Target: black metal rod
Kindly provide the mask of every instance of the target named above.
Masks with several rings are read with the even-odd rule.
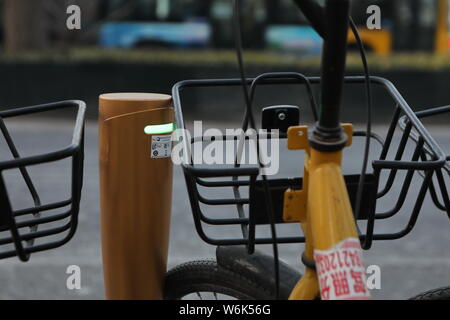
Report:
[[[443,175],[441,170],[436,170],[436,173],[439,185],[441,190],[441,194],[445,205],[445,210],[449,218],[450,218],[450,201],[449,196],[446,185],[444,180]]]
[[[450,105],[445,105],[447,106],[442,106],[424,110],[416,112],[416,114],[419,118],[432,116],[438,114],[450,112]]]
[[[69,222],[61,226],[49,229],[37,231],[38,232],[32,232],[21,235],[17,234],[17,239],[13,237],[3,238],[0,239],[0,245],[11,243],[18,241],[28,241],[28,240],[40,238],[58,234],[63,232],[71,228],[71,222]],[[21,256],[18,253],[19,257]]]
[[[405,150],[412,127],[410,123],[409,123],[407,127],[403,133],[403,135],[399,144],[394,160],[397,161],[401,161],[402,158]],[[396,177],[397,171],[396,169],[392,169],[389,173],[388,179],[386,183],[384,188],[380,191],[378,193],[376,198],[380,198],[387,194],[390,190],[393,185],[394,182]]]
[[[437,208],[443,211],[448,211],[444,204],[441,203],[437,195],[436,189],[434,185],[434,183],[430,183],[429,189],[431,198],[433,202]],[[423,160],[427,160],[427,151],[426,153],[424,149],[421,153],[421,159]],[[440,173],[442,177],[442,171],[440,170],[436,170],[437,177],[439,173]],[[424,173],[419,172],[419,173],[423,178],[425,177]],[[441,189],[442,190],[442,194],[444,195],[443,190]],[[448,207],[450,211],[450,204]],[[437,182],[440,182],[439,178]],[[445,187],[445,181],[444,183],[444,189]],[[447,191],[444,192],[447,194],[448,195]]]
[[[325,32],[327,36],[324,42],[322,58],[322,73],[321,86],[322,90],[321,94],[322,100],[321,109],[318,126],[314,132],[324,139],[335,139],[341,137],[341,130],[339,119],[346,60],[347,39],[349,23],[349,0],[327,0],[325,8]]]
[[[210,205],[223,205],[242,204],[248,204],[250,199],[246,198],[236,198],[216,199],[210,199],[206,198],[199,194],[198,197],[200,202]]]
[[[203,222],[209,225],[213,225],[217,226],[228,225],[228,226],[235,225],[244,225],[244,226],[249,224],[249,219],[247,218],[211,218],[204,216],[202,212],[200,210],[200,218],[201,222]]]
[[[38,113],[59,109],[58,110],[65,108],[85,108],[86,106],[84,102],[79,100],[65,100],[67,101],[62,101],[45,104],[15,108],[6,110],[0,111],[0,117],[5,118],[13,117],[23,115]]]
[[[13,212],[13,216],[17,217],[29,214],[34,214],[39,212],[51,210],[64,207],[67,206],[72,203],[73,199],[68,199],[66,200],[57,202],[44,205],[37,206],[24,209],[20,209]]]
[[[235,176],[250,176],[259,174],[259,168],[257,167],[222,168],[196,168],[190,165],[184,166],[186,170],[188,170],[192,174],[197,177],[208,178],[222,177]]]
[[[254,216],[251,212],[250,215],[249,219],[250,223],[247,229],[248,230],[247,234],[247,238],[248,242],[246,246],[247,246],[247,250],[249,254],[253,254],[255,250],[256,225],[254,220]],[[251,177],[251,181],[250,192],[251,195],[254,191],[255,186],[256,182],[256,177]]]
[[[59,221],[67,218],[71,216],[72,214],[72,209],[71,209],[59,214],[54,214],[47,217],[41,217],[28,220],[19,222],[16,223],[17,228],[32,227],[30,226],[37,225],[45,224],[47,223]]]
[[[429,188],[431,197],[433,202],[437,208],[443,211],[447,211],[447,209],[440,201],[437,195],[436,189],[434,185],[434,183],[431,183]],[[442,193],[443,194],[444,194],[443,190]],[[435,171],[438,172],[439,170]],[[449,208],[450,210],[450,205]]]
[[[397,105],[394,112],[387,134],[386,133],[385,143],[381,152],[380,156],[380,160],[385,160],[387,156],[389,149],[390,148],[393,136],[394,135],[398,120],[400,116],[401,110],[399,106]]]
[[[249,186],[251,181],[247,180],[240,180],[220,181],[205,181],[204,179],[196,178],[196,182],[200,185],[206,187],[223,187],[242,186]]]

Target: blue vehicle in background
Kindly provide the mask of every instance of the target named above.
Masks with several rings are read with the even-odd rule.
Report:
[[[153,48],[232,48],[234,43],[231,25],[233,14],[233,2],[228,0],[134,0],[130,1],[120,0],[105,0],[105,11],[129,12],[118,20],[104,23],[99,30],[99,44],[106,48],[120,48],[124,49],[148,47]],[[242,30],[244,35],[246,49],[269,49],[315,55],[320,54],[322,42],[319,36],[305,23],[299,23],[303,20],[290,0],[275,1],[271,0],[253,0],[242,2],[242,12],[244,21]],[[122,8],[128,7],[128,11]]]
[[[102,25],[100,30],[99,39],[100,45],[107,48],[122,48],[124,49],[142,47],[166,47],[189,48],[204,48],[209,46],[211,41],[211,26],[206,22],[185,22],[181,23],[159,22],[112,22]]]
[[[107,21],[100,26],[98,40],[100,45],[107,48],[121,48],[126,49],[139,47],[174,48],[204,48],[210,46],[212,35],[211,27],[208,15],[210,7],[209,1],[186,0],[104,0],[102,8],[103,15]]]
[[[295,52],[305,55],[320,55],[323,42],[321,37],[316,33],[314,29],[308,26],[286,25],[271,25],[267,27],[265,34],[265,41],[267,48],[278,51]]]
[[[232,30],[230,24],[232,17],[232,1],[226,0],[207,0],[203,1],[192,0],[103,0],[103,17],[109,17],[112,11],[114,17],[101,25],[99,29],[98,41],[101,46],[108,48],[134,48],[138,47],[175,48],[203,48],[208,47],[221,48],[232,47],[233,43]],[[244,32],[253,36],[246,39],[246,45],[253,48],[263,48],[263,38],[264,26],[259,23],[265,18],[265,0],[254,0],[246,2],[243,12],[252,12],[253,16],[246,16],[246,22],[244,26]]]

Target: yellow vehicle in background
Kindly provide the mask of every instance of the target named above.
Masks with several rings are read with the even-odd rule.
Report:
[[[374,52],[380,55],[385,56],[390,55],[393,49],[393,45],[392,41],[393,41],[391,32],[387,30],[370,30],[366,28],[359,28],[360,35],[361,39],[367,48],[371,49]],[[354,34],[349,29],[348,36],[348,42],[350,46],[356,45],[356,40]]]
[[[367,48],[380,55],[388,55],[395,50],[421,51],[425,50],[440,54],[448,54],[450,44],[449,31],[449,0],[409,0],[401,1],[394,1],[389,4],[391,7],[387,8],[387,19],[392,21],[393,27],[389,28],[376,29],[370,30],[361,23],[358,27],[361,39]],[[413,41],[409,41],[414,34],[418,34],[419,38],[426,39],[425,41],[419,41],[419,47],[411,47]],[[353,34],[349,29],[348,40],[350,45],[356,45],[356,41]],[[412,14],[412,12],[417,6],[423,10],[416,11],[420,14]],[[381,6],[387,1],[370,1],[375,4],[379,2]],[[410,34],[405,37],[399,37],[400,32],[402,34]],[[369,5],[369,1],[362,1],[365,6]],[[400,12],[406,13],[407,18],[401,16]],[[381,9],[381,15],[385,14],[383,9]],[[410,29],[406,32],[405,33],[405,29]]]

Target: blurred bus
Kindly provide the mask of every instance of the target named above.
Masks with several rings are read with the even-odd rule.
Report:
[[[127,7],[127,14],[118,19],[103,24],[100,31],[100,44],[105,47],[129,48],[146,46],[157,47],[207,48],[233,48],[232,28],[233,4],[232,0],[103,0],[103,15],[107,16],[109,12]],[[431,51],[447,53],[449,45],[449,0],[360,0],[352,2],[351,12],[367,49],[381,55],[386,55],[393,51]],[[242,20],[243,36],[246,48],[265,49],[313,54],[320,54],[322,41],[310,26],[291,0],[242,0]],[[381,30],[368,30],[366,26],[368,15],[366,11],[368,6],[375,4],[381,8]],[[350,48],[355,47],[355,39],[349,31],[349,40]]]
[[[120,17],[118,21],[106,22],[101,26],[99,40],[102,46],[110,48],[160,47],[170,47],[193,48],[210,46],[211,38],[211,28],[209,20],[209,6],[208,1],[184,0],[104,0],[101,9],[101,15],[106,17],[111,14],[116,17]]]

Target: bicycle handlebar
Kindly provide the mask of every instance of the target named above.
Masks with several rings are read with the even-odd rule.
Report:
[[[326,37],[324,24],[325,16],[323,8],[313,0],[293,0],[296,5],[300,9],[315,31],[324,39]]]

